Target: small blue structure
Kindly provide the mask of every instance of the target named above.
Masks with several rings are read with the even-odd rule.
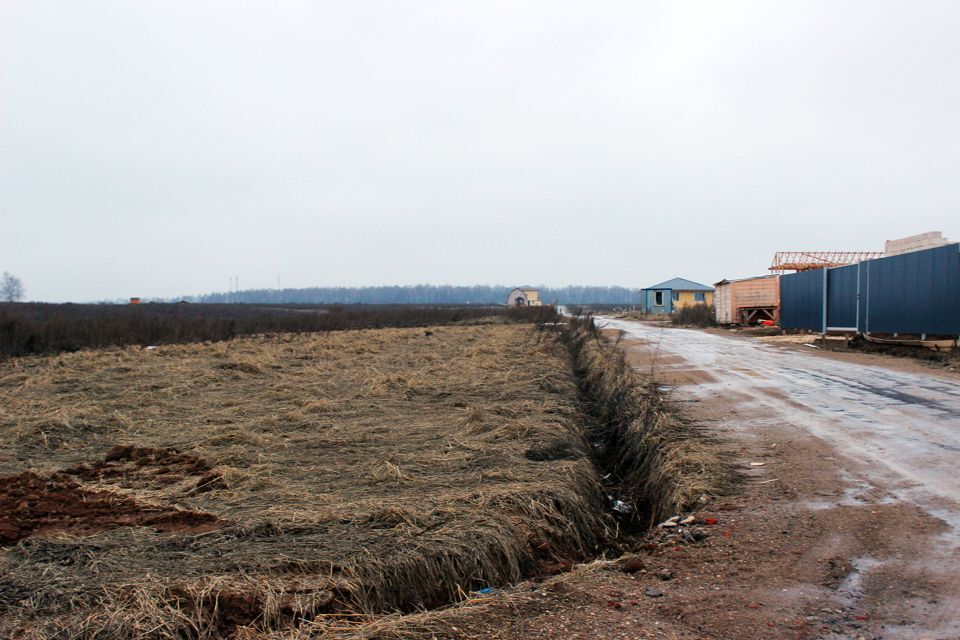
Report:
[[[949,244],[944,246],[865,261],[852,265],[807,271],[782,276],[780,281],[781,295],[781,327],[789,329],[802,329],[824,332],[832,331],[869,334],[905,334],[923,336],[960,336],[960,244]]]
[[[713,287],[682,278],[674,278],[641,290],[641,307],[644,312],[654,314],[670,314],[680,307],[695,304],[713,304]]]

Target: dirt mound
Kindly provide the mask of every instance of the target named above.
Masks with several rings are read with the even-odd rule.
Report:
[[[27,537],[54,532],[64,532],[76,535],[87,535],[124,526],[149,526],[163,532],[201,532],[215,530],[224,524],[213,514],[142,504],[131,498],[110,492],[85,489],[66,474],[58,473],[48,477],[27,471],[17,475],[0,477],[0,545],[9,545]]]
[[[203,458],[169,448],[163,449],[117,445],[109,450],[103,460],[94,464],[80,464],[63,472],[87,480],[104,480],[117,482],[124,486],[158,485],[163,486],[177,483],[189,476],[205,476],[211,473],[210,466]]]

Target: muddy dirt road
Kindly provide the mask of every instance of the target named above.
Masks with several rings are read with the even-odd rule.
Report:
[[[614,319],[602,319],[597,323],[624,331],[624,344],[633,363],[670,389],[670,395],[692,416],[739,445],[749,497],[757,498],[761,510],[777,514],[786,522],[805,517],[816,538],[811,544],[818,563],[828,559],[839,568],[836,585],[822,583],[800,595],[784,588],[781,603],[802,613],[815,612],[808,600],[819,588],[829,601],[862,611],[852,629],[827,624],[817,636],[897,638],[960,638],[960,377],[863,364],[734,337]],[[764,490],[780,485],[780,494]]]
[[[696,384],[679,386],[674,393],[677,399],[697,398],[705,401],[717,396],[738,401],[737,419],[729,421],[729,427],[748,430],[778,417],[784,424],[806,431],[832,444],[841,453],[871,465],[871,476],[896,494],[897,499],[913,501],[960,528],[960,431],[960,380],[845,362],[760,343],[693,330],[669,329],[634,322],[606,319],[602,323],[625,331],[628,337],[641,340],[658,352],[650,364],[666,377],[680,373]],[[750,421],[755,411],[757,421]]]

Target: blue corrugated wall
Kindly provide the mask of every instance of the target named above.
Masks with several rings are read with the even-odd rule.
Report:
[[[857,328],[861,332],[960,336],[960,243],[941,247],[873,260],[827,270],[827,327],[839,329]],[[781,276],[781,327],[793,329],[823,330],[823,303],[824,269]]]
[[[867,291],[863,303],[865,310],[862,330],[874,333],[887,333],[960,335],[960,245],[948,245],[943,247],[868,261]]]
[[[780,277],[780,323],[783,328],[792,329],[807,329],[814,330],[820,328],[822,324],[823,286],[823,270],[801,272]]]
[[[857,308],[858,265],[850,265],[827,270],[828,310],[827,325],[831,327],[849,329],[856,329],[858,323]]]

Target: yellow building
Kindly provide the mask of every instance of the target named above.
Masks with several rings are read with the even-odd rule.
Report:
[[[712,287],[681,278],[675,278],[642,290],[642,306],[647,313],[660,314],[669,314],[685,306],[700,304],[713,305],[714,288]]]
[[[541,306],[542,304],[538,288],[528,287],[519,287],[512,290],[508,295],[507,306]]]

